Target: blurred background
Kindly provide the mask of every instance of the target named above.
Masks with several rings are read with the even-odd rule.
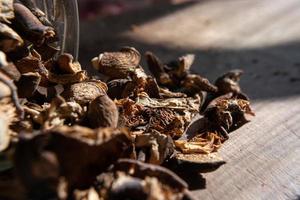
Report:
[[[80,48],[80,60],[83,65],[92,72],[90,59],[102,52],[117,50],[123,46],[133,46],[143,54],[147,51],[153,51],[165,62],[169,61],[187,53],[196,53],[196,60],[192,69],[207,77],[212,81],[220,74],[231,69],[240,68],[246,72],[241,82],[247,93],[254,99],[291,96],[300,93],[300,0],[202,0],[198,1],[184,0],[79,0],[79,6],[81,19]],[[144,60],[142,64],[146,67]]]

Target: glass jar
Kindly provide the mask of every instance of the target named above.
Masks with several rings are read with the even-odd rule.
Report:
[[[59,37],[59,41],[58,45],[61,49],[61,53],[71,53],[76,61],[78,57],[79,41],[79,22],[78,7],[77,0],[33,0],[37,7],[45,13],[47,18],[54,26],[57,32]]]

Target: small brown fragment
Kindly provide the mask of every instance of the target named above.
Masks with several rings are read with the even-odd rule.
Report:
[[[94,128],[105,127],[109,127],[116,128],[118,124],[118,110],[114,102],[106,95],[101,95],[95,99],[89,104],[87,117],[89,122],[90,127]]]

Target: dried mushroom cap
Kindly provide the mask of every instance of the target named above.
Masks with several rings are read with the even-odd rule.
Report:
[[[218,126],[224,127],[227,130],[233,130],[241,126],[250,121],[250,118],[255,115],[250,106],[250,102],[246,100],[241,99],[231,98],[229,97],[233,94],[229,94],[221,96],[213,100],[208,106],[204,113],[204,116],[208,118],[211,122],[215,123]]]
[[[23,184],[28,188],[37,192],[38,193],[40,188],[46,185],[48,186],[57,188],[58,176],[64,176],[68,183],[68,188],[71,189],[89,187],[93,182],[95,177],[106,169],[120,158],[124,156],[129,157],[131,153],[132,141],[130,134],[126,130],[112,129],[110,128],[94,130],[78,126],[67,127],[66,125],[34,136],[30,138],[21,138],[17,146],[15,158],[17,166],[17,170]],[[42,166],[36,165],[36,158],[40,158],[45,152],[51,153],[56,159],[58,168],[59,166],[59,174],[54,176],[56,183],[45,179],[50,171],[46,170],[45,174],[36,174],[33,172],[43,170]],[[44,183],[41,185],[31,184],[34,182]],[[24,173],[24,170],[28,170],[30,173]]]
[[[147,162],[153,164],[162,164],[166,159],[172,155],[174,151],[174,147],[172,138],[169,136],[160,133],[157,131],[153,130],[149,133],[145,133],[136,135],[135,144],[135,146],[138,152],[137,153],[137,154],[139,158],[141,153],[144,159],[140,161],[142,161]],[[147,154],[147,153],[151,155],[144,155],[142,154]]]
[[[241,91],[239,83],[240,78],[244,71],[236,69],[238,70],[232,70],[219,77],[216,81],[215,84],[218,88],[218,93],[223,94],[229,93],[232,92],[236,94],[240,93]]]
[[[95,99],[99,96],[101,96],[105,94],[107,90],[107,87],[105,83],[100,81],[101,80],[92,80],[88,81],[77,83],[71,85],[66,87],[62,95],[67,101],[74,101],[82,105],[85,105],[89,103]]]
[[[189,140],[178,140],[174,141],[175,145],[182,153],[187,154],[197,153],[208,154],[217,151],[217,149],[219,149],[221,145],[224,140],[218,133],[214,132],[208,132],[201,133],[198,135]]]
[[[60,55],[57,60],[58,65],[60,70],[64,73],[69,74],[74,74],[82,70],[81,67],[81,66],[78,62],[74,62],[73,59],[74,59],[72,55],[71,54],[63,53],[65,54]]]
[[[146,176],[145,178],[141,178],[135,177],[125,172],[117,171],[113,173],[106,173],[101,175],[97,177],[98,192],[102,198],[100,198],[105,200],[114,199],[128,199],[132,200],[149,199],[161,200],[186,199],[193,199],[187,195],[188,191],[186,190],[182,191],[178,191],[167,184],[161,182],[159,178],[150,176]]]
[[[30,72],[28,73],[22,74],[21,78],[20,79],[16,84],[16,85],[18,88],[18,93],[20,98],[28,98],[33,96],[37,89],[40,83],[41,79],[41,77],[39,73],[35,72]]]
[[[46,115],[44,120],[42,124],[44,129],[51,129],[51,128],[60,126],[65,124],[68,125],[72,125],[81,121],[81,120],[85,114],[84,110],[78,103],[74,102],[65,102],[64,99],[58,97],[54,99],[53,99],[50,106],[48,110],[46,110]]]
[[[138,66],[141,59],[140,53],[134,48],[132,47],[124,47],[118,52],[105,52],[94,58],[92,60],[93,67],[99,71],[101,73],[110,77],[111,78],[126,78],[131,71],[132,71]]]
[[[193,54],[189,54],[179,57],[177,61],[169,63],[168,67],[174,68],[174,71],[172,71],[172,74],[176,76],[178,78],[184,78],[188,73],[191,67],[194,62],[195,58],[195,55]]]
[[[15,64],[20,73],[37,72],[41,74],[48,74],[48,72],[46,68],[45,68],[43,64],[40,56],[36,51],[32,50],[28,55],[15,62]]]
[[[186,182],[184,181],[174,173],[166,168],[156,165],[144,163],[136,160],[126,159],[119,159],[117,163],[115,164],[114,169],[114,170],[126,172],[130,172],[130,175],[134,177],[142,178],[143,179],[147,177],[156,177],[163,184],[170,186],[175,191],[184,191],[188,187]]]
[[[75,83],[84,81],[88,79],[86,71],[80,71],[74,74],[57,74],[50,72],[48,72],[48,77],[47,77],[50,82],[58,84],[62,84],[62,85]]]
[[[23,45],[23,40],[15,31],[5,24],[4,24],[0,22],[0,50],[4,51],[5,52],[10,52],[20,46]]]
[[[38,8],[35,1],[33,0],[20,0],[24,6],[25,5],[44,25],[48,26],[52,26],[51,22],[48,20],[46,14]]]
[[[128,79],[114,79],[116,80],[112,80],[107,83],[108,90],[107,91],[107,95],[112,99],[120,99],[126,96],[123,94],[125,89],[127,86],[131,81]]]
[[[177,110],[181,110],[195,112],[195,113],[199,112],[199,108],[201,103],[201,100],[199,96],[186,98],[173,98],[159,99],[151,98],[147,96],[144,96],[140,95],[136,101],[138,103],[144,106],[146,106],[152,108],[167,108]]]
[[[116,104],[106,95],[103,95],[99,96],[90,103],[88,107],[88,112],[87,116],[89,123],[90,127],[94,128],[105,127],[109,127],[116,128],[118,124],[118,110]]]
[[[172,81],[168,73],[167,74],[164,68],[164,65],[160,59],[151,52],[150,53],[149,51],[145,53],[146,60],[148,65],[148,67],[150,71],[154,76],[158,82],[160,84],[164,85],[168,85],[172,83]]]
[[[14,17],[13,4],[13,0],[1,0],[0,3],[0,22],[1,22],[9,23],[9,19],[10,20]]]
[[[50,40],[54,38],[56,34],[54,30],[54,28],[47,26],[43,25],[35,15],[25,6],[19,3],[14,3],[15,19],[14,17],[13,23],[14,27],[18,30],[18,32],[23,34],[26,39],[27,37],[27,39],[35,44],[39,45],[43,44],[46,40]]]
[[[193,74],[188,74],[182,82],[182,86],[185,93],[189,94],[193,94],[198,93],[202,91],[205,91],[214,93],[218,91],[218,88],[209,82],[209,80],[200,76],[201,75]]]
[[[207,154],[202,154],[196,153],[186,154],[179,152],[178,151],[175,155],[175,165],[179,165],[177,167],[180,169],[187,169],[194,170],[196,171],[205,173],[206,172],[210,172],[215,170],[221,166],[226,163],[223,159],[219,154],[218,152],[211,153]]]

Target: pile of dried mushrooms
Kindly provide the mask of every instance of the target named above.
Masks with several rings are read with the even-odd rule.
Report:
[[[140,63],[142,56],[134,47],[125,47],[116,52],[105,52],[92,59],[92,65],[105,78],[101,80],[92,78],[70,54],[62,54],[58,56],[59,48],[55,48],[58,39],[56,31],[43,13],[28,0],[17,2],[10,0],[1,0],[0,5],[0,176],[0,199],[73,199],[77,200],[120,199],[149,199],[153,200],[176,199],[193,199],[184,180],[174,173],[175,169],[194,171],[198,173],[215,170],[225,162],[218,156],[217,151],[228,138],[228,133],[247,123],[254,114],[250,107],[248,97],[240,90],[239,81],[242,71],[236,69],[221,76],[212,84],[205,78],[189,71],[196,56],[189,54],[165,64],[154,53],[148,52],[144,55],[152,75],[146,74]]]

